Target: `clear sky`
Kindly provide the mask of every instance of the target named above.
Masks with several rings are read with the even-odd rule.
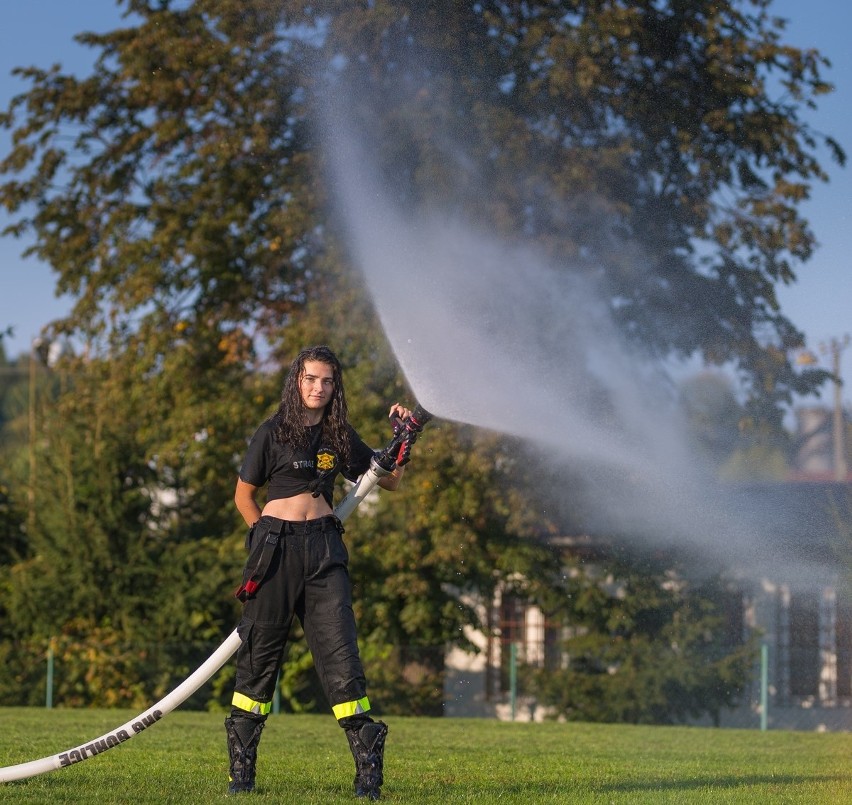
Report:
[[[818,185],[803,210],[815,230],[820,245],[813,259],[799,269],[797,283],[779,291],[783,311],[806,335],[810,347],[818,355],[820,345],[852,333],[852,166],[842,169],[829,162],[826,154],[823,161],[833,177],[828,185]],[[7,108],[9,100],[28,86],[9,74],[14,67],[34,65],[45,68],[58,61],[66,70],[87,73],[94,55],[73,41],[73,35],[84,30],[109,31],[121,23],[121,10],[114,0],[4,0],[0,5],[0,108]],[[849,45],[849,31],[852,26],[852,4],[833,0],[773,0],[774,13],[789,20],[787,42],[801,48],[815,47],[831,60],[832,68],[823,75],[836,86],[836,92],[820,101],[819,109],[806,117],[815,129],[833,135],[852,158],[852,49]],[[25,244],[8,237],[0,239],[0,331],[11,325],[15,336],[4,340],[9,357],[24,352],[45,323],[68,312],[69,300],[55,298],[52,270],[32,259],[19,258]],[[852,344],[843,353],[841,372],[846,382],[843,397],[847,407],[852,399]],[[8,139],[5,132],[0,133],[0,152],[6,153]],[[8,222],[0,212],[0,225]]]

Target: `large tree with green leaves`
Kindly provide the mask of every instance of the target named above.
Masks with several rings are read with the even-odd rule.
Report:
[[[448,207],[507,236],[531,241],[572,270],[588,272],[610,301],[615,318],[633,341],[657,355],[701,355],[711,363],[736,365],[749,398],[749,416],[780,426],[778,407],[825,375],[795,373],[787,356],[802,338],[778,307],[774,287],[794,281],[796,264],[810,256],[815,235],[796,209],[814,183],[829,178],[816,156],[821,145],[842,164],[846,159],[837,142],[810,129],[801,113],[831,88],[820,73],[827,63],[816,51],[796,49],[783,42],[784,21],[773,17],[770,0],[663,2],[637,0],[632,2],[379,4],[375,14],[338,5],[330,37],[349,58],[342,72],[384,178],[412,208]]]
[[[18,549],[3,564],[4,637],[20,659],[15,672],[0,685],[0,697],[11,703],[41,694],[28,678],[43,674],[46,646],[53,646],[57,664],[57,700],[69,704],[141,705],[175,685],[206,656],[236,619],[236,604],[228,593],[240,567],[242,537],[228,507],[237,466],[233,445],[243,437],[244,427],[235,410],[254,405],[230,394],[234,385],[259,394],[262,386],[246,379],[242,364],[218,365],[216,373],[194,369],[203,356],[177,345],[166,360],[183,366],[183,372],[163,373],[146,365],[143,353],[133,362],[126,351],[118,361],[87,357],[67,359],[55,367],[52,386],[42,383],[33,404],[34,431],[28,441],[11,441],[2,448],[10,470],[9,490],[19,512],[26,512],[24,538],[17,538]],[[35,483],[30,487],[30,468],[36,468]]]
[[[34,252],[58,270],[58,290],[75,294],[78,304],[64,327],[92,334],[142,319],[167,332],[219,338],[243,327],[278,344],[280,327],[318,280],[331,244],[312,106],[326,101],[320,90],[331,76],[353,90],[380,169],[404,203],[455,205],[472,220],[536,241],[555,255],[597,271],[624,329],[656,353],[703,354],[712,362],[736,362],[767,411],[817,377],[795,375],[785,355],[801,336],[778,309],[773,286],[794,280],[795,263],[810,256],[815,237],[797,209],[813,182],[828,178],[816,155],[822,143],[842,162],[837,142],[808,128],[801,113],[831,87],[820,74],[827,63],[818,53],[785,44],[783,21],[772,16],[771,0],[526,3],[319,3],[213,0],[183,2],[128,0],[128,27],[104,35],[84,34],[78,39],[102,53],[92,75],[78,80],[56,69],[24,69],[34,88],[14,101],[3,121],[13,128],[15,148],[2,164],[3,172],[21,176],[2,185],[2,203],[20,218],[12,231],[35,235]]]
[[[0,119],[12,131],[13,147],[1,164],[0,200],[16,221],[6,233],[28,237],[31,252],[55,268],[58,290],[76,299],[72,313],[54,327],[86,347],[49,444],[57,495],[47,500],[28,543],[33,569],[63,555],[55,530],[71,525],[93,573],[106,573],[114,553],[141,558],[131,574],[106,586],[111,598],[126,595],[133,579],[151,585],[157,563],[166,569],[157,589],[170,591],[148,621],[171,623],[187,610],[209,632],[224,619],[223,609],[202,604],[202,589],[172,583],[224,539],[236,550],[238,526],[228,505],[236,462],[251,428],[273,406],[281,368],[307,340],[338,344],[357,405],[356,425],[376,420],[404,387],[347,257],[330,204],[318,111],[329,81],[350,89],[356,123],[370,136],[378,172],[414,213],[440,205],[508,237],[520,237],[598,282],[624,332],[655,355],[693,355],[740,367],[755,417],[778,425],[780,405],[820,380],[821,373],[795,374],[786,356],[802,337],[777,307],[774,285],[793,281],[796,263],[809,257],[815,238],[796,206],[827,173],[815,156],[822,142],[842,161],[840,148],[808,127],[800,112],[828,90],[820,54],[788,46],[768,0],[533,3],[303,2],[256,0],[126,0],[127,24],[116,31],[77,37],[100,55],[91,76],[69,76],[59,67],[21,69],[31,85]],[[377,539],[354,552],[353,573],[362,580],[366,642],[428,649],[455,640],[472,613],[459,608],[450,591],[488,587],[518,571],[532,574],[547,554],[513,538],[522,533],[546,534],[550,524],[516,522],[524,506],[494,479],[493,465],[507,467],[509,448],[495,443],[474,451],[468,433],[446,428],[400,506],[358,521],[358,532]],[[106,605],[81,600],[89,629],[107,629]],[[199,569],[211,585],[221,581],[216,551]],[[40,626],[39,640],[61,624],[58,617]],[[364,435],[378,445],[384,436],[366,426]]]

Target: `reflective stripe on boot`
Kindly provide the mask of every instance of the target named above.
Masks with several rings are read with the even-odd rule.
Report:
[[[380,796],[380,788],[383,784],[383,761],[385,741],[389,726],[380,721],[375,722],[371,721],[356,728],[346,730],[346,734],[355,763],[356,771],[354,781],[355,793],[358,798],[367,797],[372,800],[378,800]]]
[[[239,719],[239,725],[237,718],[231,717],[225,719],[230,766],[229,771],[229,794],[254,791],[255,784],[257,749],[265,721],[255,721],[247,719]]]

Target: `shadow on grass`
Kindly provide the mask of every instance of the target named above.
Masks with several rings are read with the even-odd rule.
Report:
[[[663,780],[629,781],[596,785],[592,786],[593,790],[600,792],[616,792],[669,791],[711,788],[725,788],[730,789],[753,786],[776,785],[790,786],[795,785],[819,785],[833,783],[852,782],[852,775],[747,775],[743,776],[712,777],[677,780]]]

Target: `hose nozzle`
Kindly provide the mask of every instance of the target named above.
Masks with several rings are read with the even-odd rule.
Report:
[[[376,458],[378,465],[388,471],[392,471],[395,466],[402,466],[409,461],[411,448],[424,427],[432,418],[431,414],[418,404],[415,408],[410,417],[404,420],[398,417],[392,417],[392,424],[394,436],[390,443]]]

